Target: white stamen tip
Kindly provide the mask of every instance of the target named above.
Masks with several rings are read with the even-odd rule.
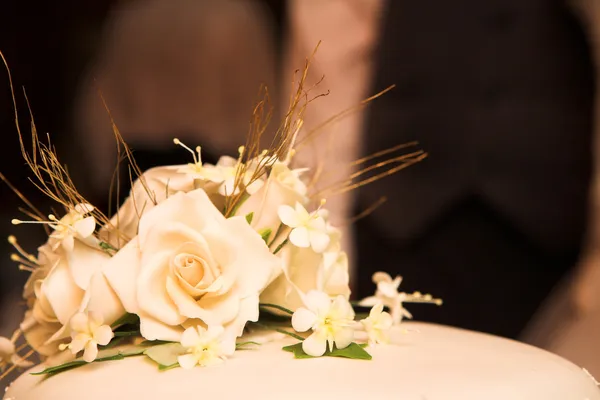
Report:
[[[175,145],[180,145],[181,143],[179,139],[177,138],[175,138],[174,137],[173,142]]]
[[[11,222],[14,225],[18,225],[23,223],[24,222],[18,219],[12,219]]]
[[[51,221],[58,221],[58,219],[53,214],[49,214],[48,219]]]

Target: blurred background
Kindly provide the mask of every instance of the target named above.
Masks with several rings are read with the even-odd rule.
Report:
[[[171,142],[174,136],[191,145],[201,144],[205,161],[215,161],[220,154],[234,154],[245,136],[260,84],[267,84],[276,116],[285,111],[293,74],[322,39],[309,79],[331,94],[314,103],[306,115],[305,132],[337,113],[394,83],[396,88],[364,109],[324,129],[324,133],[297,157],[300,162],[334,171],[329,181],[351,173],[350,160],[415,139],[430,155],[427,160],[395,176],[328,202],[335,222],[343,225],[385,195],[390,200],[347,230],[346,248],[353,256],[353,292],[356,299],[372,293],[371,273],[381,270],[404,276],[404,290],[423,290],[445,299],[444,307],[409,307],[417,319],[482,331],[527,342],[553,351],[600,375],[600,190],[598,183],[597,73],[600,56],[600,5],[593,0],[456,0],[389,1],[377,0],[97,0],[88,2],[4,0],[0,14],[0,48],[9,64],[17,91],[22,130],[28,135],[28,114],[21,90],[25,86],[39,133],[48,132],[82,193],[97,206],[107,209],[107,191],[117,158],[109,118],[98,97],[99,88],[142,169],[161,164],[179,164],[188,160]],[[51,204],[33,188],[19,150],[7,74],[0,75],[0,171],[42,210],[50,210]],[[0,335],[9,336],[21,317],[20,291],[27,275],[10,262],[8,242],[3,241],[0,286]],[[17,235],[22,246],[32,251],[45,241],[43,231],[9,225],[21,202],[5,185],[1,185],[0,236]]]

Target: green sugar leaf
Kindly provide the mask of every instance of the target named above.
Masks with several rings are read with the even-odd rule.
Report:
[[[339,357],[352,359],[367,360],[371,360],[372,356],[362,347],[365,347],[354,342],[350,344],[350,345],[343,349],[337,349],[334,345],[334,349],[331,351],[327,350],[323,356],[334,357]],[[296,344],[283,347],[283,350],[289,352],[293,353],[295,358],[300,359],[312,358],[316,358],[318,357],[311,356],[304,352],[302,348],[302,342]]]
[[[97,358],[92,363],[119,360],[129,357],[138,356],[143,354],[146,348],[142,346],[136,346],[133,345],[129,346],[124,346],[119,348],[102,350],[99,353]],[[54,375],[69,370],[89,364],[91,364],[81,359],[76,359],[76,360],[47,368],[40,372],[30,374],[32,375]]]
[[[272,229],[268,228],[267,228],[260,230],[259,233],[261,236],[261,237],[265,243],[268,243],[269,237],[270,237],[272,233]]]
[[[155,346],[148,348],[143,353],[159,365],[159,370],[164,370],[176,367],[178,364],[178,357],[186,353],[186,349],[179,343],[168,343]]]

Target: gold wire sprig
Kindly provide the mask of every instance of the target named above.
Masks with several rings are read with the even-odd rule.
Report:
[[[39,263],[37,258],[31,254],[27,252],[19,245],[17,240],[15,236],[11,235],[8,238],[9,244],[15,249],[16,253],[11,254],[10,257],[12,261],[19,263],[19,269],[23,271],[33,272],[39,267]]]
[[[351,225],[373,213],[373,212],[381,206],[387,201],[387,197],[383,196],[376,201],[371,205],[361,212],[350,219],[344,224],[347,225]]]
[[[355,190],[363,186],[367,185],[394,174],[401,170],[406,168],[419,162],[427,157],[427,153],[421,150],[410,153],[384,159],[372,165],[363,168],[353,173],[346,179],[334,183],[310,195],[311,198],[328,198]],[[374,159],[383,155],[387,155],[394,151],[407,147],[407,145],[400,145],[373,154],[350,163],[351,166],[361,164]],[[368,175],[370,172],[375,174],[371,176],[363,177],[363,175]]]
[[[272,109],[268,91],[266,87],[261,87],[262,98],[254,108],[250,124],[249,131],[245,145],[241,148],[239,160],[234,181],[234,188],[241,188],[244,183],[248,186],[265,175],[276,160],[289,162],[293,153],[296,141],[303,124],[304,113],[308,104],[320,97],[328,95],[328,92],[309,97],[311,91],[319,85],[323,78],[310,88],[306,88],[305,84],[311,63],[321,43],[319,42],[311,55],[306,60],[298,81],[295,81],[299,71],[295,71],[292,83],[293,89],[291,93],[287,112],[277,129],[269,147],[265,150],[261,150],[261,139],[266,131],[272,116]],[[226,199],[225,215],[230,216],[243,198],[244,194],[240,189]],[[254,167],[253,171],[247,182],[248,167]]]
[[[28,108],[31,133],[31,151],[27,150],[24,142],[19,120],[19,116],[15,92],[10,69],[4,56],[0,51],[0,56],[6,68],[8,75],[16,129],[18,134],[20,148],[23,158],[35,177],[29,179],[34,185],[39,190],[52,200],[62,205],[66,212],[70,211],[76,204],[89,203],[77,190],[70,176],[67,168],[61,164],[57,157],[55,149],[48,136],[48,143],[42,143],[37,132],[29,100],[25,91],[23,91],[25,100]],[[31,213],[43,220],[44,216],[19,192],[15,192],[31,209]],[[103,223],[109,220],[96,208],[93,213],[95,219]]]
[[[305,146],[319,134],[323,128],[330,124],[340,120],[349,115],[362,109],[368,105],[369,103],[385,94],[395,88],[395,84],[390,86],[371,96],[361,101],[357,104],[346,109],[332,116],[308,131],[298,143],[296,149],[299,150]]]

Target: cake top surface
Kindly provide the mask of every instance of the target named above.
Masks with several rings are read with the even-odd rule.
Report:
[[[82,399],[94,400],[143,398],[149,400],[189,398],[194,394],[206,398],[235,399],[247,397],[251,394],[262,399],[303,399],[312,398],[367,399],[400,398],[404,400],[600,400],[600,392],[593,380],[582,369],[559,357],[533,347],[508,340],[468,331],[428,324],[411,322],[393,330],[391,344],[370,349],[373,357],[372,361],[352,360],[330,357],[297,360],[289,353],[281,351],[282,346],[293,342],[292,338],[278,339],[262,345],[256,350],[237,351],[227,362],[210,368],[176,369],[158,372],[154,364],[142,357],[93,364],[59,374],[48,379],[26,374],[13,383],[6,394],[5,400]]]

